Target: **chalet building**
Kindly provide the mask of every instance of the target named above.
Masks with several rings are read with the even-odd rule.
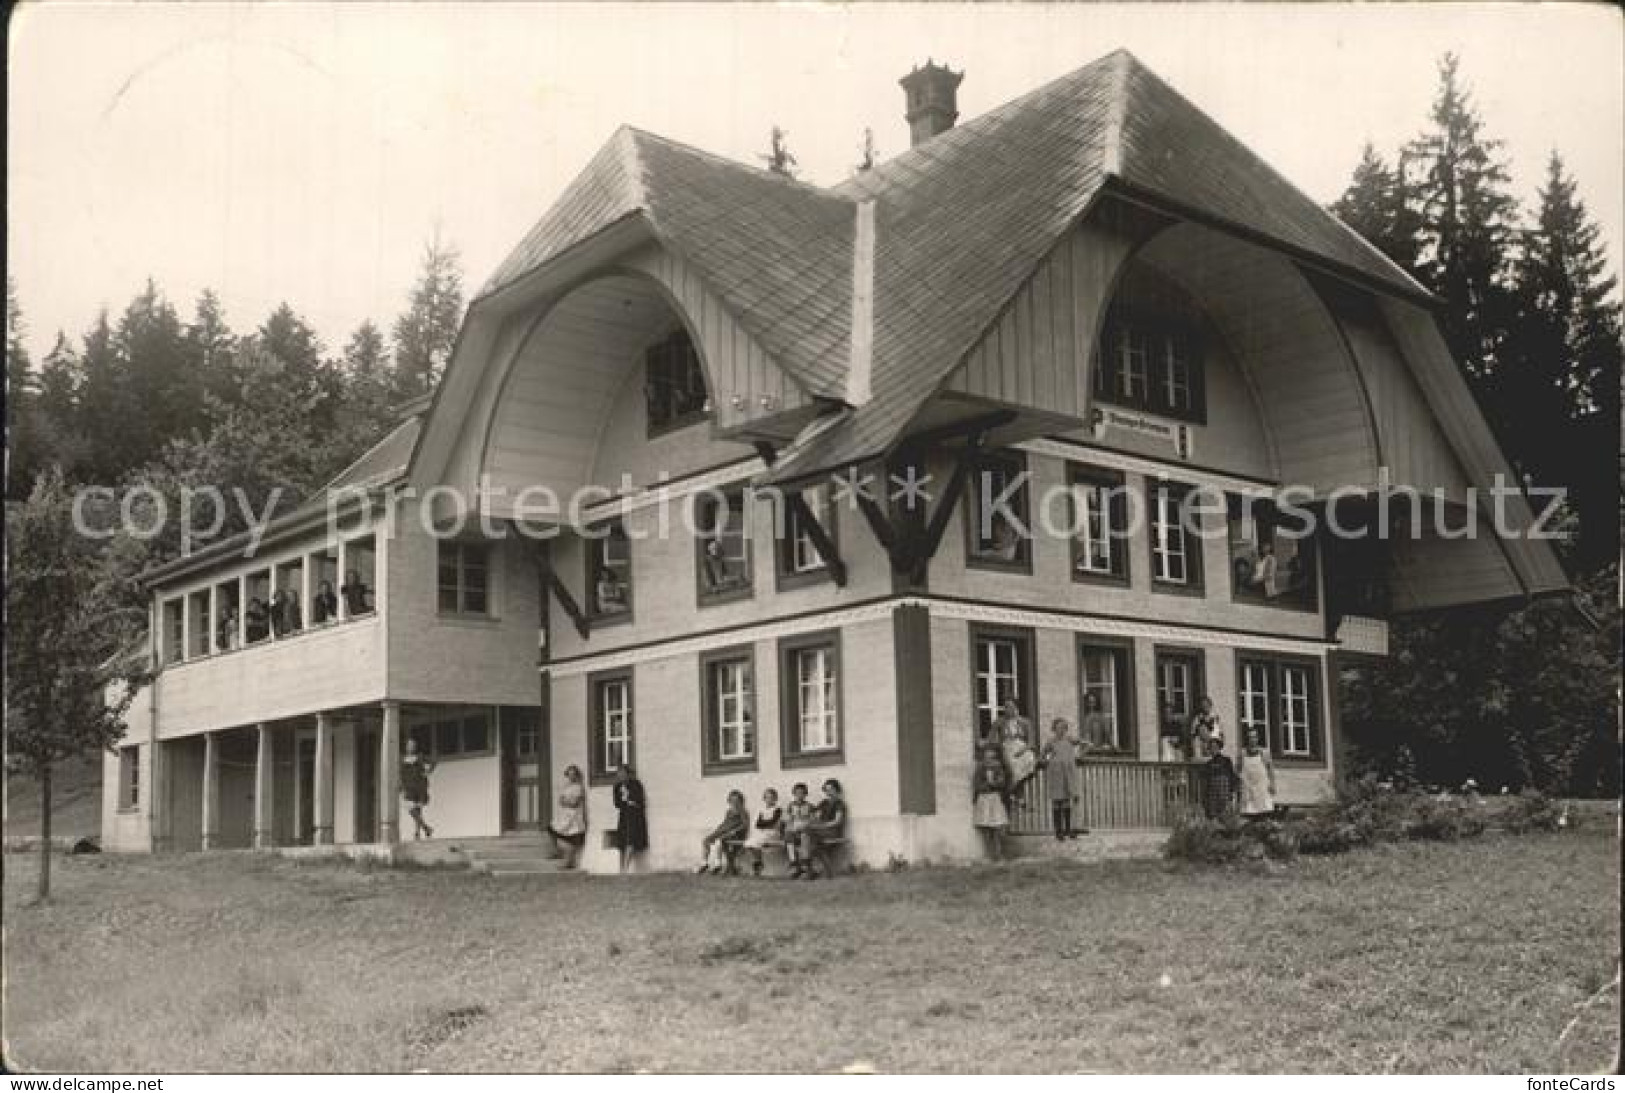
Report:
[[[398,794],[398,757],[408,737],[436,762],[429,815],[438,835],[468,839],[543,826],[563,768],[576,764],[590,782],[588,869],[614,870],[610,782],[631,761],[648,789],[651,869],[691,865],[728,792],[842,781],[855,860],[964,858],[978,853],[969,790],[975,740],[1008,697],[1039,727],[1099,710],[1083,778],[1086,821],[1097,830],[1165,826],[1191,799],[1190,768],[1163,753],[1160,729],[1211,695],[1232,751],[1246,726],[1267,740],[1285,804],[1324,800],[1339,772],[1338,663],[1383,653],[1392,616],[1566,592],[1567,582],[1521,495],[1506,500],[1510,529],[1489,526],[1490,488],[1509,470],[1442,339],[1429,294],[1127,53],[1118,52],[957,126],[957,73],[930,63],[903,78],[913,147],[831,189],[794,181],[626,127],[614,134],[473,300],[439,390],[313,503],[273,523],[252,557],[239,539],[200,550],[150,573],[156,681],[137,700],[125,744],[107,759],[105,842],[117,850],[390,843],[411,837]],[[1456,527],[1477,512],[1479,535],[1449,538],[1405,507],[1382,538],[1376,501],[1390,484],[1439,494]],[[1322,531],[1289,535],[1282,488],[1293,486]],[[1218,497],[1194,532],[1176,513],[1194,489]],[[1041,830],[1043,809],[1021,807],[1016,821]],[[1328,514],[1365,539],[1325,534]]]

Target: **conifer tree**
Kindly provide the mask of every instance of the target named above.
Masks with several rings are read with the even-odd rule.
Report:
[[[393,328],[395,363],[391,394],[396,402],[413,399],[432,391],[451,355],[462,318],[463,288],[459,253],[455,247],[443,242],[437,231],[426,247],[418,279],[411,293],[407,310],[398,318]]]
[[[1407,199],[1407,192],[1400,172],[1390,167],[1369,141],[1365,145],[1348,187],[1331,208],[1332,212],[1406,271],[1414,273],[1417,267],[1419,222]]]

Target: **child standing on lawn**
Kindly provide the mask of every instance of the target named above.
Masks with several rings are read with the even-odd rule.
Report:
[[[973,773],[973,823],[987,845],[990,857],[994,860],[1002,860],[1004,856],[1004,835],[1009,822],[1006,800],[1011,783],[998,746],[990,745],[983,749],[982,756]]]
[[[1051,734],[1041,750],[1040,767],[1046,771],[1046,786],[1051,804],[1055,839],[1062,840],[1074,838],[1079,832],[1073,831],[1072,822],[1074,802],[1079,798],[1080,780],[1077,767],[1079,762],[1077,746],[1071,735],[1069,723],[1063,718],[1055,718],[1051,726]]]
[[[759,877],[763,871],[763,848],[771,841],[776,840],[781,836],[783,811],[778,804],[778,795],[776,789],[768,788],[763,793],[763,805],[753,823],[744,845],[752,855],[752,874]]]
[[[802,837],[813,817],[813,807],[808,799],[809,787],[804,783],[795,783],[791,791],[791,799],[784,809],[784,841],[792,878],[801,877],[807,869],[801,851]]]
[[[1205,742],[1209,759],[1202,769],[1202,780],[1204,811],[1209,819],[1217,820],[1231,814],[1234,806],[1238,783],[1238,779],[1234,765],[1230,758],[1224,754],[1222,737],[1211,737]]]
[[[736,789],[728,792],[725,815],[718,826],[702,840],[702,865],[698,868],[699,873],[735,873],[734,857],[748,830],[749,819],[743,794]],[[717,849],[713,865],[713,848]]]
[[[1240,810],[1244,819],[1260,819],[1273,814],[1275,808],[1274,797],[1276,793],[1275,776],[1271,759],[1262,746],[1258,730],[1248,727],[1239,769],[1240,791]]]

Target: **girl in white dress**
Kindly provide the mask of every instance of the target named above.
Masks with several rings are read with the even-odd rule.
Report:
[[[1239,765],[1241,813],[1244,818],[1255,819],[1270,815],[1274,812],[1276,787],[1272,762],[1267,752],[1263,749],[1257,729],[1248,729]]]

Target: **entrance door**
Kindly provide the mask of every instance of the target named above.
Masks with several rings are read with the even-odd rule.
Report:
[[[546,824],[545,801],[545,751],[542,738],[540,711],[534,708],[504,706],[500,711],[502,734],[502,827],[505,832],[537,830]]]
[[[370,728],[363,728],[356,733],[355,842],[370,843],[378,841],[377,828],[379,816],[378,797],[378,781],[380,750],[378,733]]]

